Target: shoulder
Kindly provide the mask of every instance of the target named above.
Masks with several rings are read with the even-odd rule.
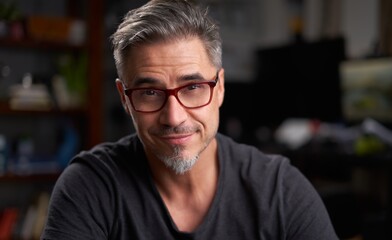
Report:
[[[49,209],[48,226],[44,232],[49,236],[52,234],[57,237],[60,233],[69,234],[74,233],[84,239],[106,239],[112,230],[113,225],[121,212],[115,212],[120,208],[118,207],[119,199],[123,198],[122,190],[124,186],[128,186],[135,185],[136,181],[130,181],[128,176],[140,171],[127,165],[127,162],[144,162],[136,158],[141,150],[139,151],[138,141],[135,136],[127,136],[115,142],[108,142],[100,144],[89,150],[83,151],[78,154],[73,158],[57,180],[52,192],[51,208]],[[55,215],[59,213],[62,217],[60,219]],[[65,238],[72,239],[69,235]],[[126,161],[132,159],[133,157],[134,161]],[[99,212],[94,210],[99,208]],[[101,231],[92,231],[99,229]]]
[[[284,168],[291,167],[290,160],[286,157],[282,155],[276,154],[269,154],[262,151],[254,146],[237,142],[227,136],[220,134],[217,135],[219,154],[224,161],[234,165],[246,166],[248,167],[250,166],[260,168]]]
[[[71,163],[80,158],[98,158],[103,159],[113,157],[117,157],[134,153],[135,154],[137,153],[140,143],[138,137],[134,134],[123,137],[115,142],[104,142],[95,146],[91,149],[80,152],[71,162]]]
[[[95,146],[91,149],[82,151],[78,154],[70,161],[69,165],[81,164],[90,166],[91,167],[103,166],[108,167],[114,167],[125,163],[140,162],[135,160],[143,156],[142,146],[138,138],[135,134],[133,134],[124,137],[114,142],[104,142]]]
[[[113,181],[111,180],[116,179],[121,175],[131,174],[131,171],[138,172],[140,167],[141,169],[145,161],[140,160],[144,157],[143,149],[139,140],[136,135],[131,135],[124,137],[115,142],[106,142],[99,144],[88,150],[82,151],[73,158],[63,172],[60,179],[72,179],[72,181],[80,181],[85,179],[90,183],[94,178],[98,182]]]
[[[292,194],[296,191],[295,188],[299,185],[307,189],[312,188],[305,176],[296,168],[286,156],[275,154],[268,154],[251,145],[234,142],[231,138],[223,135],[218,135],[220,165],[223,167],[223,174],[230,179],[234,179],[237,175],[241,181],[257,191],[268,191],[272,194],[279,189],[279,192],[284,192],[287,194]]]

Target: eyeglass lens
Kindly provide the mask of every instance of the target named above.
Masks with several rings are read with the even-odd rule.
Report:
[[[133,90],[131,95],[132,101],[134,107],[136,111],[151,112],[156,111],[162,108],[165,103],[170,95],[174,95],[177,99],[184,107],[191,108],[196,108],[201,107],[207,105],[210,101],[211,97],[212,89],[215,85],[215,82],[205,82],[203,83],[196,83],[183,86],[179,88],[170,90],[148,89],[137,89]]]

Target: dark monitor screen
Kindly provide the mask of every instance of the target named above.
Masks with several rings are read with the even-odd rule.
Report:
[[[341,38],[308,43],[299,43],[283,46],[265,49],[256,50],[257,67],[256,72],[253,106],[257,107],[260,117],[257,121],[261,124],[278,124],[288,118],[310,118],[328,122],[342,121],[341,91],[340,86],[339,65],[345,58],[345,51],[344,40]]]

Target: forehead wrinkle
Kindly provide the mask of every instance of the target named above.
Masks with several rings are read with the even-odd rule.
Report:
[[[145,58],[138,61],[134,65],[136,69],[151,68],[171,68],[180,67],[186,65],[194,65],[192,64],[199,65],[201,62],[201,58],[193,56],[165,56],[153,57],[149,56],[151,57],[145,57]]]
[[[191,41],[184,44],[183,42],[178,40],[176,41],[161,42],[149,44],[140,45],[138,49],[130,49],[129,56],[130,62],[133,66],[138,67],[161,66],[165,67],[176,66],[172,64],[182,64],[186,63],[193,64],[198,64],[205,60],[209,60],[207,56],[203,45],[198,38],[194,39],[191,39]],[[201,48],[201,51],[194,51],[188,52],[190,44],[192,42],[192,48]],[[175,43],[175,50],[171,47]],[[158,47],[159,51],[155,51]],[[133,58],[136,61],[132,61]]]

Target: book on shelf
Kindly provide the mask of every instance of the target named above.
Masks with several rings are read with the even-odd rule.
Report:
[[[26,240],[31,239],[34,226],[35,220],[37,217],[37,209],[35,205],[33,204],[29,206],[25,216],[24,217],[22,228],[20,234],[20,238],[24,240]]]
[[[39,240],[41,234],[46,222],[47,211],[49,203],[50,195],[48,192],[44,191],[38,194],[37,198],[28,205],[26,212],[22,219],[21,224],[18,229],[15,229],[14,234],[15,239],[29,240]]]
[[[43,230],[46,223],[47,212],[50,198],[50,193],[46,191],[42,191],[37,193],[33,200],[21,206],[13,206],[5,207],[0,213],[0,240],[9,240],[13,239],[22,240],[39,240]]]
[[[39,196],[38,197],[36,205],[36,214],[37,214],[35,223],[34,224],[32,231],[32,239],[40,239],[41,234],[46,223],[46,219],[49,202],[50,196],[48,192],[41,192]]]
[[[19,209],[14,207],[8,207],[3,210],[1,214],[0,221],[0,239],[3,240],[7,240],[12,239],[13,231],[14,227],[16,224],[18,220],[19,216]]]

